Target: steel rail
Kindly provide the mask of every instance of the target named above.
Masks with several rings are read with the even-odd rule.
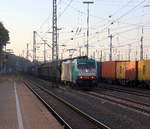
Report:
[[[150,107],[150,104],[137,101],[130,99],[117,96],[109,94],[103,93],[94,92],[96,93],[104,95],[110,97],[116,98],[121,100],[126,101],[133,103],[138,104],[142,106],[145,106]]]
[[[59,97],[54,94],[48,90],[42,87],[38,84],[34,82],[31,82],[35,84],[33,85],[37,85],[36,86],[50,95],[54,97],[58,100],[60,101],[72,109],[76,112],[77,112],[83,117],[89,121],[94,125],[101,129],[111,129],[111,128],[100,122],[94,118],[92,117],[80,110],[76,107],[66,101]]]
[[[62,125],[64,126],[64,129],[74,129],[59,115],[46,101],[30,86],[29,85],[31,84],[27,84],[30,82],[24,81],[25,84],[37,97],[44,105],[54,116],[61,124]]]
[[[143,112],[149,114],[150,114],[150,110],[147,110],[143,108],[130,104],[126,103],[116,100],[109,98],[105,96],[101,96],[100,94],[90,93],[81,93],[83,94],[90,95],[94,97],[96,97],[102,99],[107,100],[114,103],[122,105],[135,110],[136,109],[138,111]]]
[[[148,94],[143,93],[141,92],[128,90],[127,89],[123,89],[114,87],[100,87],[104,89],[109,89],[114,91],[123,92],[125,93],[134,95],[143,97],[148,98],[150,98],[150,95]]]

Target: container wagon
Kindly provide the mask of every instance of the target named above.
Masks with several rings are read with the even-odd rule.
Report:
[[[139,61],[138,64],[138,79],[139,83],[146,86],[146,87],[150,87],[150,60],[141,60],[143,61]]]
[[[107,62],[102,62],[101,68],[102,67],[101,69],[102,73],[101,72],[102,80],[103,82],[112,83],[110,84],[116,83],[116,63],[118,62],[114,61],[105,61]]]

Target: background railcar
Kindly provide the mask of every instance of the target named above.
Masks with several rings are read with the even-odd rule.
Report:
[[[60,66],[61,62],[59,61],[52,61],[54,62],[50,62],[45,64],[40,65],[38,69],[38,73],[41,78],[55,82],[59,82],[61,77],[61,64]]]
[[[150,87],[150,60],[141,60],[143,61],[139,61],[138,64],[138,80],[140,83],[141,84],[145,85]]]
[[[137,83],[138,77],[137,79],[138,75],[138,62],[136,61],[105,61],[107,62],[102,62],[102,82],[105,82],[113,84],[130,85],[136,85]]]
[[[116,78],[118,83],[121,84],[125,84],[125,72],[126,72],[125,68],[126,62],[122,61],[118,61],[120,62],[117,62],[116,67]]]
[[[120,61],[122,62],[117,62],[116,71],[116,73],[117,77],[116,75],[117,80],[119,83],[120,84],[125,85],[129,85],[134,86],[137,82],[137,78],[138,68],[137,70],[138,65],[137,61]]]
[[[138,74],[138,62],[136,61],[127,61],[125,64],[125,79],[127,84],[133,86],[135,86],[137,84]]]
[[[116,79],[116,63],[118,62],[114,61],[105,61],[107,62],[102,62],[101,68],[102,74],[101,72],[102,80],[103,82],[114,83],[115,83]]]
[[[50,71],[49,66],[51,64],[47,63],[45,64],[41,64],[39,68],[38,69],[38,73],[40,78],[42,78],[46,80],[50,80],[49,75],[50,75]]]

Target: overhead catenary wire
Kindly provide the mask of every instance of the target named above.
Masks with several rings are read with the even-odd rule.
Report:
[[[111,17],[115,15],[121,11],[119,10],[122,10],[128,6],[133,0],[129,0],[129,2],[128,0],[126,4],[122,6],[110,15]]]
[[[73,1],[74,0],[70,0],[66,7],[64,9],[60,14],[58,17],[58,19],[61,18],[61,17],[70,6]]]
[[[147,0],[143,0],[143,1],[139,3],[135,6],[129,10],[125,13],[115,20],[116,21],[117,21],[131,13],[133,11]]]

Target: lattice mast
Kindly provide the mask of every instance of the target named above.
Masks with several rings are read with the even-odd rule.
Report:
[[[33,62],[37,61],[36,60],[36,31],[33,31]]]
[[[58,51],[57,36],[57,0],[53,0],[53,16],[52,20],[53,24],[52,22],[53,26],[52,39],[52,60],[58,60]]]

